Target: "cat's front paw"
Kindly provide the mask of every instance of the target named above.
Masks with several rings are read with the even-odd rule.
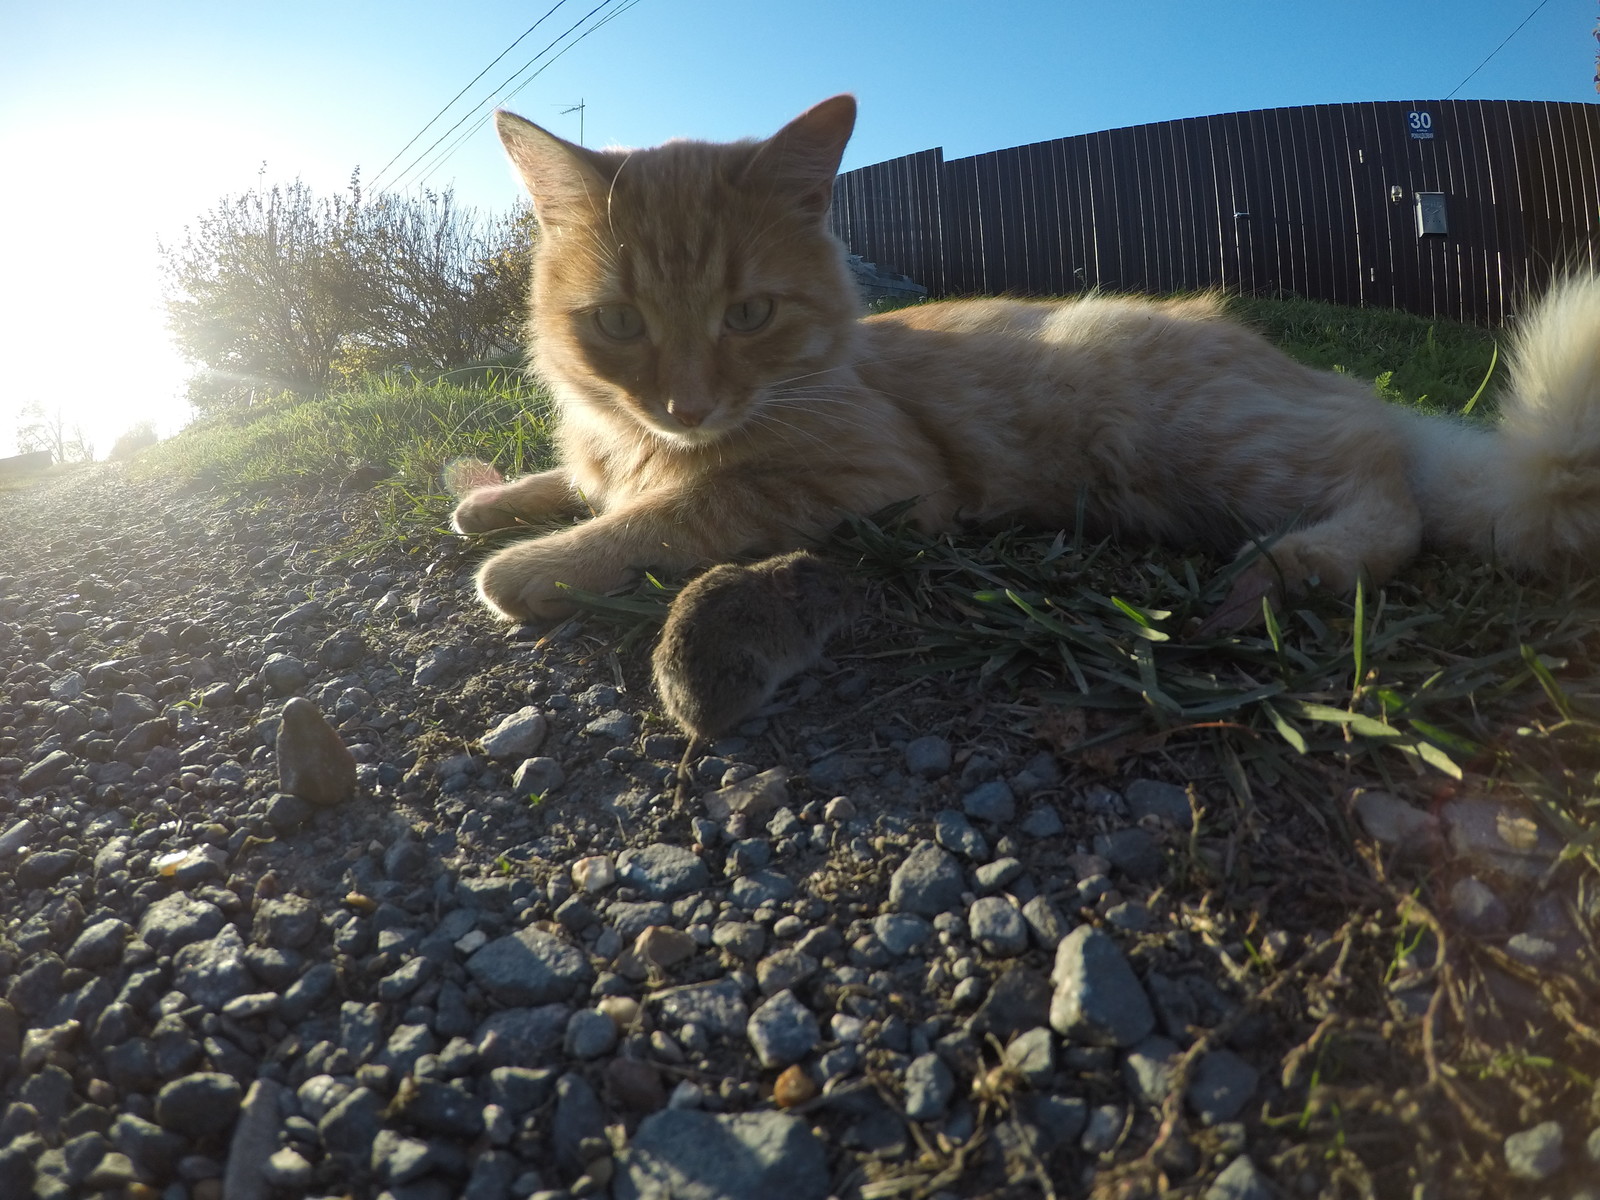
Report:
[[[456,532],[466,534],[479,533],[512,526],[522,523],[518,514],[506,501],[507,486],[502,484],[477,488],[467,494],[456,507],[451,516],[451,525]]]
[[[525,541],[501,551],[486,561],[477,574],[477,587],[482,602],[499,616],[510,621],[549,621],[569,616],[576,608],[561,585],[600,593],[628,581],[626,572],[606,573],[594,563],[555,544],[559,537]]]

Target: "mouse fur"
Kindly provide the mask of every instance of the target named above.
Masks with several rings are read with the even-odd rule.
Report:
[[[747,565],[720,564],[689,582],[673,601],[653,656],[655,685],[668,714],[696,740],[707,740],[742,722],[768,702],[781,683],[819,661],[827,641],[854,616],[857,608],[854,582],[842,568],[806,551],[796,551]]]

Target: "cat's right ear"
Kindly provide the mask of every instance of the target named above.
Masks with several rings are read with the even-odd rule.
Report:
[[[761,145],[748,170],[751,177],[762,175],[777,183],[809,209],[820,215],[826,212],[831,202],[834,179],[855,123],[857,107],[853,95],[841,94],[819,103],[795,119]]]
[[[588,214],[602,208],[610,182],[589,151],[561,139],[517,115],[501,110],[496,113],[496,127],[503,145],[534,203],[536,215],[542,225],[560,225],[567,214]]]

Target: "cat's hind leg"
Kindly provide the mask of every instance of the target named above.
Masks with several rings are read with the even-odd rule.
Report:
[[[1314,584],[1351,595],[1363,574],[1374,584],[1382,584],[1417,554],[1421,542],[1422,520],[1417,505],[1402,478],[1380,481],[1368,479],[1361,490],[1351,489],[1343,504],[1327,517],[1292,530],[1259,550],[1254,542],[1242,549],[1240,557],[1257,555],[1256,560],[1239,573],[1225,601],[1203,621],[1197,632],[1204,637],[1247,628],[1261,622],[1263,598],[1279,603]]]

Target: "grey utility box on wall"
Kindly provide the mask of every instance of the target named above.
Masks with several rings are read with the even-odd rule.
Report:
[[[1430,235],[1443,235],[1448,233],[1446,195],[1441,192],[1416,192],[1415,197],[1417,232],[1419,237]]]

